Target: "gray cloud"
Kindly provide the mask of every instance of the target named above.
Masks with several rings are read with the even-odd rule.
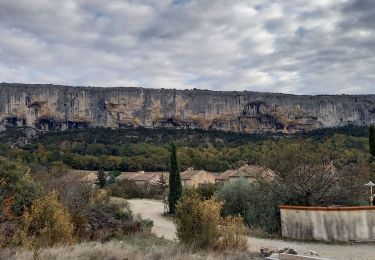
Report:
[[[0,0],[0,81],[106,86],[138,86],[160,88],[201,88],[217,90],[240,90],[263,91],[305,94],[374,93],[375,37],[373,15],[375,7],[371,0],[316,0],[312,1],[220,0],[158,0],[70,0],[66,1],[50,0]]]

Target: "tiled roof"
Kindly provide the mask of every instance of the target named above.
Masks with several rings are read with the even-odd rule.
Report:
[[[228,170],[224,172],[217,176],[216,179],[221,180],[225,180],[229,178],[233,173],[234,175],[235,170]]]
[[[260,176],[260,175],[264,170],[264,168],[260,166],[256,165],[248,165],[246,164],[237,170],[236,169],[235,173],[230,176],[231,177],[241,177],[256,178]]]
[[[226,180],[230,178],[237,178],[241,177],[250,178],[257,178],[262,175],[267,173],[266,169],[262,167],[257,165],[250,165],[246,164],[235,170],[231,169],[224,172],[215,178],[218,180]]]
[[[203,172],[203,173],[207,171],[204,170],[187,170],[181,173],[181,179],[184,180],[189,180],[195,175]]]
[[[156,176],[158,177],[162,175],[161,174],[167,179],[169,175],[169,173],[167,172],[125,172],[119,176],[117,177],[120,179],[127,179],[135,181],[147,181],[151,179]]]

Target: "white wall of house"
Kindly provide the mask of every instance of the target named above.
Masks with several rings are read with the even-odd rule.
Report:
[[[193,175],[189,181],[189,186],[196,187],[197,187],[201,184],[210,184],[208,183],[214,184],[215,182],[215,175],[205,171],[202,171],[198,173],[194,175]]]

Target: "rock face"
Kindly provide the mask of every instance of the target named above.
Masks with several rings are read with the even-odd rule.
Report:
[[[290,133],[328,127],[342,126],[350,124],[359,125],[367,125],[375,122],[375,95],[299,96],[295,95],[249,92],[225,92],[202,90],[173,90],[169,89],[119,88],[73,87],[67,86],[14,84],[0,83],[0,121],[4,124],[20,126],[30,126],[40,130],[62,130],[70,128],[103,127],[124,128],[141,126],[151,128],[164,127],[214,129],[239,132],[283,132]]]

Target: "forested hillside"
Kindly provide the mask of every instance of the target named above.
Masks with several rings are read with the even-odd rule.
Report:
[[[332,158],[344,158],[348,161],[367,161],[369,155],[368,150],[368,129],[364,127],[349,126],[347,127],[322,129],[296,135],[282,135],[229,133],[221,131],[187,130],[178,130],[165,128],[153,130],[144,128],[127,129],[92,128],[80,130],[69,130],[61,132],[36,132],[30,129],[20,128],[9,128],[1,133],[0,155],[27,163],[47,166],[56,161],[61,161],[72,168],[94,170],[101,169],[106,170],[135,171],[139,170],[152,171],[168,170],[168,163],[169,157],[168,144],[173,139],[179,148],[179,157],[182,170],[191,167],[216,172],[223,171],[230,168],[235,168],[245,163],[260,163],[261,154],[273,144],[286,145],[294,143],[304,143],[319,152],[326,152],[331,154]]]

